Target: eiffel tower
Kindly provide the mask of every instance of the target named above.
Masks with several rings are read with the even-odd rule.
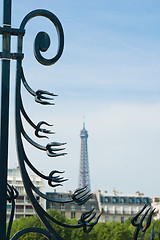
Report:
[[[91,190],[90,180],[89,169],[88,152],[87,142],[88,134],[87,130],[85,128],[85,121],[83,124],[83,128],[80,133],[81,143],[81,149],[80,162],[80,166],[79,181],[79,185],[80,189],[82,186],[82,188],[86,186],[88,186],[88,189]]]

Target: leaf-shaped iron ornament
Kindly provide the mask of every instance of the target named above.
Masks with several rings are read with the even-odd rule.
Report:
[[[99,215],[92,223],[92,221],[95,217],[96,214],[94,213],[93,215],[94,208],[91,210],[86,212],[81,215],[81,219],[77,221],[79,222],[78,223],[82,224],[83,225],[83,229],[85,233],[89,233],[97,223],[101,215],[100,213]]]
[[[38,133],[41,132],[47,134],[53,134],[55,133],[50,130],[44,129],[46,128],[41,128],[42,125],[52,126],[54,125],[51,125],[44,121],[40,121],[37,125],[35,131],[35,135],[40,138],[49,138],[47,136],[41,135]]]
[[[23,235],[32,232],[36,232],[44,236],[48,239],[62,240],[62,237],[55,231],[50,222],[50,221],[63,227],[72,228],[82,228],[86,233],[90,232],[99,219],[100,215],[97,218],[95,213],[93,213],[94,209],[83,213],[76,225],[69,225],[58,221],[51,217],[39,204],[35,197],[35,193],[41,197],[52,202],[63,203],[69,203],[74,202],[79,205],[83,204],[90,199],[92,195],[87,187],[76,189],[69,199],[56,199],[47,195],[36,188],[30,178],[26,168],[26,165],[36,174],[48,182],[49,186],[54,188],[62,185],[66,180],[62,175],[65,171],[53,170],[47,175],[42,174],[38,169],[36,169],[28,157],[24,147],[25,140],[34,147],[46,152],[49,157],[58,157],[66,155],[64,146],[66,143],[56,141],[52,141],[43,146],[31,138],[25,130],[22,118],[32,127],[37,139],[45,138],[48,139],[54,132],[50,129],[45,129],[53,126],[45,121],[40,121],[37,125],[32,121],[24,107],[21,94],[22,83],[26,89],[34,98],[36,102],[42,105],[54,105],[53,98],[58,95],[45,90],[33,90],[27,82],[22,65],[22,58],[17,58],[16,93],[16,133],[18,157],[24,186],[27,194],[33,207],[46,229],[44,230],[37,228],[30,228],[22,230],[13,236],[11,240],[16,240]],[[42,53],[48,50],[50,46],[50,39],[48,34],[44,32],[39,32],[36,37],[34,44],[34,53],[38,62],[44,65],[53,65],[60,58],[63,51],[64,43],[64,36],[61,24],[57,17],[53,13],[41,9],[30,12],[23,20],[20,26],[20,31],[24,33],[27,22],[33,18],[39,16],[47,18],[52,22],[56,29],[59,43],[57,53],[53,58],[49,59],[43,57]],[[18,34],[18,46],[17,50],[19,55],[22,55],[22,41],[23,35]],[[16,192],[12,188],[8,188],[9,193]],[[10,232],[8,234],[9,237]]]
[[[51,97],[45,97],[48,96],[58,96],[54,94],[47,91],[42,90],[38,90],[36,91],[35,100],[36,102],[44,105],[53,105],[55,104],[48,101],[46,100],[53,100],[53,98]]]
[[[71,198],[72,196],[73,201],[79,205],[81,205],[85,203],[87,201],[92,197],[92,193],[90,193],[90,191],[87,186],[86,187],[77,189],[72,195]]]

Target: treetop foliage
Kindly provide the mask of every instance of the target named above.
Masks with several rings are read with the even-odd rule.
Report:
[[[131,224],[130,218],[123,223],[115,222],[99,223],[95,225],[91,232],[87,234],[83,232],[83,229],[71,229],[65,228],[55,224],[51,223],[53,227],[60,235],[65,240],[132,240],[135,229]],[[22,216],[19,220],[14,220],[13,223],[11,233],[11,237],[20,230],[25,228],[34,227],[43,228],[44,230],[44,227],[36,215],[32,216],[23,218]],[[68,219],[62,214],[55,210],[49,210],[48,213],[54,218],[59,221],[70,225],[74,225],[78,223],[76,219]],[[153,221],[150,227],[147,231],[143,239],[148,240],[150,236],[152,227],[155,222],[155,236],[154,240],[158,240],[158,232],[160,228],[160,220],[156,220],[158,221]],[[46,240],[46,238],[37,233],[28,233],[19,238],[21,240]],[[139,240],[140,240],[140,236],[139,235]]]

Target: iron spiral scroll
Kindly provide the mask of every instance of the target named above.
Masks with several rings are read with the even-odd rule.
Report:
[[[41,145],[35,141],[28,135],[23,126],[23,119],[32,127],[37,138],[48,138],[48,135],[53,133],[52,131],[45,128],[44,125],[48,128],[52,125],[42,120],[37,124],[34,123],[28,115],[24,107],[22,99],[21,88],[25,87],[28,92],[32,95],[37,103],[44,105],[54,105],[53,98],[56,95],[50,92],[42,90],[34,91],[29,85],[26,80],[22,64],[23,54],[23,37],[25,34],[25,28],[28,21],[35,17],[39,16],[47,18],[51,21],[56,29],[59,43],[56,55],[50,59],[43,58],[42,52],[47,51],[50,45],[50,40],[49,35],[45,32],[39,32],[35,38],[34,47],[34,55],[38,62],[44,65],[51,65],[57,62],[62,55],[64,44],[64,37],[62,25],[56,16],[49,11],[40,9],[39,10],[35,10],[26,15],[21,24],[17,32],[18,40],[17,54],[12,54],[11,58],[16,59],[17,60],[16,73],[16,99],[15,103],[16,119],[16,136],[19,165],[25,189],[34,209],[46,229],[34,228],[30,228],[24,229],[15,234],[11,239],[15,240],[19,239],[23,235],[32,232],[36,232],[42,235],[46,238],[50,240],[54,239],[58,240],[63,239],[54,229],[50,223],[50,221],[66,228],[82,228],[86,233],[90,232],[101,216],[96,217],[93,209],[82,214],[76,225],[69,225],[58,221],[49,215],[40,205],[34,195],[34,193],[45,199],[53,202],[64,203],[74,202],[80,205],[86,202],[92,195],[86,187],[75,190],[70,199],[57,199],[48,196],[35,187],[29,176],[26,165],[37,175],[46,180],[51,187],[57,187],[67,180],[60,176],[64,172],[56,170],[53,170],[47,175],[42,174],[38,169],[37,170],[29,159],[25,150],[23,141],[27,141],[34,147],[46,152],[49,157],[57,157],[65,155],[64,148],[65,143],[56,142],[56,141],[48,143],[46,146]],[[18,191],[9,185],[7,187],[7,200],[11,202],[12,208],[7,234],[7,238],[9,240],[15,207],[15,200],[18,195]]]

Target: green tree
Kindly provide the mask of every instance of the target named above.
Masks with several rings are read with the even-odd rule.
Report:
[[[16,233],[22,229],[33,227],[38,228],[36,227],[44,229],[44,227],[37,216],[35,214],[34,216],[28,217],[21,217],[20,219],[16,220],[13,221],[13,223],[11,231],[11,237]],[[71,233],[71,231],[67,228],[65,228],[51,222],[50,222],[54,229],[65,239],[70,239]],[[57,220],[57,221],[62,222],[68,224],[69,222],[69,221],[66,217],[55,210],[49,210],[48,212],[50,216]],[[42,240],[46,239],[46,238],[36,233],[28,233],[19,238],[19,239],[28,240],[32,239],[33,240]]]
[[[64,238],[64,240],[129,240],[133,239],[133,234],[136,228],[132,226],[131,223],[130,219],[129,219],[122,224],[118,222],[99,223],[95,225],[90,233],[84,233],[82,228],[75,229],[62,227],[54,223],[50,222],[53,227],[58,234]],[[20,230],[23,229],[31,227],[36,227],[45,229],[44,228],[44,227],[36,215],[35,216],[23,218],[22,216],[19,220],[14,220],[13,223],[11,231],[11,236],[12,236]],[[70,220],[65,217],[65,215],[59,213],[58,211],[54,210],[49,210],[48,212],[50,216],[57,220],[57,221],[70,225],[74,225],[78,224],[76,219],[72,219]],[[148,240],[154,223],[155,223],[155,227],[154,228],[155,232],[155,236],[154,240],[158,240],[158,232],[160,228],[160,220],[156,221],[152,221],[152,225],[148,228],[144,237],[144,240]],[[30,233],[25,235],[24,235],[19,239],[22,240],[46,240],[46,238],[36,233]],[[142,233],[139,233],[139,235],[138,240],[140,240],[140,237]]]
[[[130,230],[127,228],[126,227],[124,224],[119,224],[121,225],[117,225],[117,227],[116,227],[114,232],[115,232],[114,236],[114,240],[125,240],[132,239],[133,236]]]
[[[87,240],[91,239],[90,236],[91,233],[85,233],[83,230],[83,228],[74,228],[76,229],[72,229],[71,232],[71,238],[69,239],[73,240],[71,239],[78,240]],[[77,220],[75,219],[71,219],[70,222],[70,224],[75,225],[77,224]]]
[[[106,223],[99,223],[95,226],[94,231],[96,236],[98,240],[111,240],[112,238],[111,239],[112,235],[111,230],[108,224]],[[96,238],[94,239],[96,240]]]

